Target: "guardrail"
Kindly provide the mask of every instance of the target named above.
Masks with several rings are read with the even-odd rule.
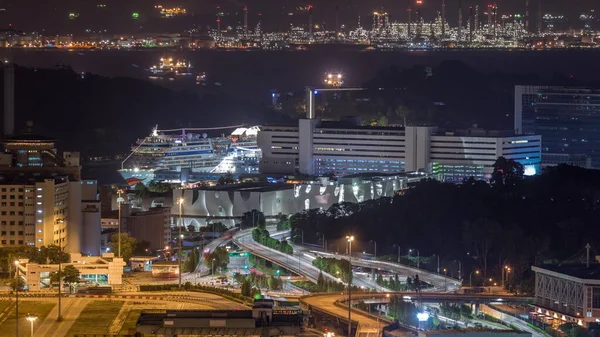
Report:
[[[356,315],[360,315],[382,323],[382,324],[375,327],[362,325],[359,321],[352,319],[352,325],[357,325],[356,333],[357,337],[362,329],[375,328],[380,332],[384,326],[391,324],[393,321],[387,318],[376,315],[357,308],[351,307],[351,312]],[[348,322],[348,315],[340,315],[314,305],[307,303],[305,299],[310,298],[326,296],[335,296],[337,293],[316,293],[304,296],[299,298],[300,305],[308,309],[323,313],[344,322]],[[333,305],[344,310],[348,310],[348,305],[343,303],[347,303],[347,299],[339,299],[333,302]],[[402,323],[399,323],[402,328],[411,331],[416,331],[416,328]],[[355,295],[361,298],[369,295],[365,293],[358,293]]]
[[[420,276],[424,276],[428,278],[432,278],[436,277],[445,278],[447,283],[455,283],[462,284],[461,280],[446,276],[446,275],[424,269],[398,263],[391,262],[387,261],[375,260],[368,260],[356,257],[353,257],[353,265],[363,264],[366,267],[372,267],[374,263],[377,264],[386,265],[392,268],[400,268],[404,269],[412,274],[419,274]],[[316,249],[311,250],[309,246],[309,252],[316,254],[321,254],[328,257],[332,257],[338,259],[348,259],[348,256],[344,254],[335,254],[326,252]],[[300,247],[307,248],[307,247],[300,245]],[[299,246],[294,244],[293,246]]]
[[[271,262],[280,265],[290,271],[299,275],[302,275],[312,282],[317,283],[317,278],[307,273],[303,272],[302,267],[296,267],[295,263],[287,264],[283,262],[269,256],[255,249],[253,249],[248,245],[242,242],[238,237],[234,236],[232,239],[235,244],[243,248],[254,255],[255,255]],[[251,238],[254,244],[259,245],[266,251],[269,251],[277,255],[283,255],[287,258],[296,258],[292,255],[289,255],[259,244]],[[337,278],[327,273],[322,272],[323,276],[332,280],[337,281]]]

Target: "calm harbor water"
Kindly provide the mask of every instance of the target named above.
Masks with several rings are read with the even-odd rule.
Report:
[[[161,57],[183,58],[192,62],[195,72],[207,72],[210,83],[219,82],[222,91],[246,99],[268,99],[273,88],[283,92],[300,90],[307,85],[319,85],[324,73],[330,71],[339,71],[345,74],[346,86],[359,86],[374,76],[377,71],[393,65],[403,68],[419,65],[434,66],[445,60],[459,60],[482,72],[536,73],[549,77],[556,72],[570,75],[585,81],[600,79],[600,51],[589,50],[526,51],[364,51],[332,46],[322,46],[312,50],[272,52],[262,51],[177,51],[155,50],[133,51],[57,51],[14,49],[10,51],[12,59],[18,64],[30,67],[53,67],[60,63],[71,66],[76,72],[88,72],[111,77],[120,76],[147,79],[147,74],[144,69],[158,62]],[[199,88],[191,78],[187,80],[167,81],[155,81],[161,84],[178,89],[194,90]]]

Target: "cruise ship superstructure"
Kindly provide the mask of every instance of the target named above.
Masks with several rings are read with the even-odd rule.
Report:
[[[132,147],[132,152],[123,162],[119,173],[131,186],[141,182],[146,184],[152,180],[174,182],[190,182],[206,180],[216,180],[219,176],[229,173],[236,175],[244,173],[258,173],[258,164],[261,157],[261,152],[257,145],[256,138],[260,127],[254,126],[249,128],[238,127],[228,136],[222,134],[217,137],[209,137],[204,131],[213,131],[226,128],[216,128],[196,129],[192,128],[165,130],[154,129],[150,135],[144,138],[138,139]]]

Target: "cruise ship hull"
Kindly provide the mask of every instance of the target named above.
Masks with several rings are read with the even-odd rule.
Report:
[[[226,174],[234,175],[258,173],[258,163],[261,157],[261,153],[257,146],[256,139],[258,127],[238,128],[229,136],[210,138],[205,134],[187,133],[199,129],[154,130],[150,136],[138,140],[132,147],[132,152],[125,161],[123,167],[119,172],[129,185],[134,185],[140,183],[147,184],[153,180],[173,183],[215,180]],[[170,132],[182,132],[176,135],[166,134]]]
[[[146,184],[153,180],[155,176],[153,170],[149,170],[139,169],[138,170],[132,169],[121,169],[117,171],[130,186],[140,183]]]

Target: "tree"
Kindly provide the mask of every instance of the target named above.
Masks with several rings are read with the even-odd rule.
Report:
[[[217,247],[214,251],[206,255],[204,260],[205,264],[210,270],[211,267],[225,269],[230,262],[229,255],[225,247]],[[214,264],[212,263],[214,258]]]
[[[469,248],[473,248],[475,252],[475,257],[479,259],[482,265],[484,280],[487,276],[488,264],[490,253],[499,237],[502,231],[499,225],[496,221],[485,218],[483,219],[479,219],[475,222],[466,222],[463,227],[463,238],[468,247]]]
[[[406,127],[407,125],[407,120],[410,115],[411,117],[411,112],[409,108],[405,105],[403,104],[399,104],[394,110],[394,114],[399,117],[402,118],[403,122],[403,126]]]
[[[35,262],[41,264],[49,264],[65,263],[69,262],[70,258],[69,254],[63,251],[59,246],[54,245],[50,245],[46,247],[43,246],[25,255],[31,260],[29,261]]]
[[[80,274],[79,270],[72,265],[66,265],[61,272],[62,281],[68,285],[69,287],[70,293],[72,290],[72,286],[74,283],[78,283],[80,280]],[[57,277],[58,279],[58,274]]]
[[[234,184],[236,181],[231,172],[229,172],[224,175],[219,177],[218,181],[217,182],[218,185],[223,185]]]
[[[143,198],[147,196],[148,194],[148,189],[143,183],[139,183],[135,185],[134,190],[135,193],[138,198]]]
[[[496,161],[493,166],[494,168],[492,175],[491,182],[492,185],[500,187],[504,186],[507,187],[511,187],[515,186],[518,182],[522,180],[524,175],[524,168],[522,164],[511,159],[507,159],[501,155]]]
[[[135,238],[131,237],[126,233],[122,233],[120,234],[114,234],[111,238],[109,244],[111,251],[117,255],[119,251],[119,235],[121,238],[121,255],[126,263],[131,258],[134,252],[137,245],[137,241]]]
[[[12,278],[10,284],[11,289],[14,291],[17,289],[20,291],[24,290],[25,285],[26,285],[24,280],[20,277],[16,277],[18,278]]]
[[[252,292],[251,294],[252,289],[250,281],[249,281],[248,278],[244,279],[241,285],[241,294],[244,296],[252,296]]]
[[[282,285],[283,283],[280,277],[272,276],[268,279],[268,285],[271,290],[280,290],[282,289]]]
[[[228,227],[224,224],[221,222],[215,222],[208,224],[206,228],[214,232],[218,233],[222,233],[228,230]]]
[[[290,221],[288,216],[286,215],[280,215],[278,219],[277,228],[278,231],[289,229],[290,229]]]
[[[134,255],[142,256],[147,255],[149,255],[151,243],[149,241],[143,240],[142,240],[135,245]]]
[[[266,225],[266,220],[263,213],[261,211],[257,210],[253,210],[243,214],[242,219],[242,229],[255,227],[264,228]]]
[[[185,268],[187,272],[191,272],[195,270],[200,258],[198,250],[194,249],[192,249],[188,255],[186,261]]]
[[[166,193],[172,191],[172,186],[168,184],[157,182],[153,180],[149,183],[148,184],[147,189],[149,192],[156,193]]]
[[[62,283],[69,285],[69,292],[73,291],[72,285],[81,281],[79,277],[79,270],[72,265],[68,265],[61,269],[60,274],[61,279],[62,277]],[[53,272],[55,273],[50,274],[50,282],[54,284],[58,284],[58,272]]]
[[[325,288],[325,280],[322,271],[320,271],[318,277],[317,281],[317,285],[320,291],[323,291]]]

